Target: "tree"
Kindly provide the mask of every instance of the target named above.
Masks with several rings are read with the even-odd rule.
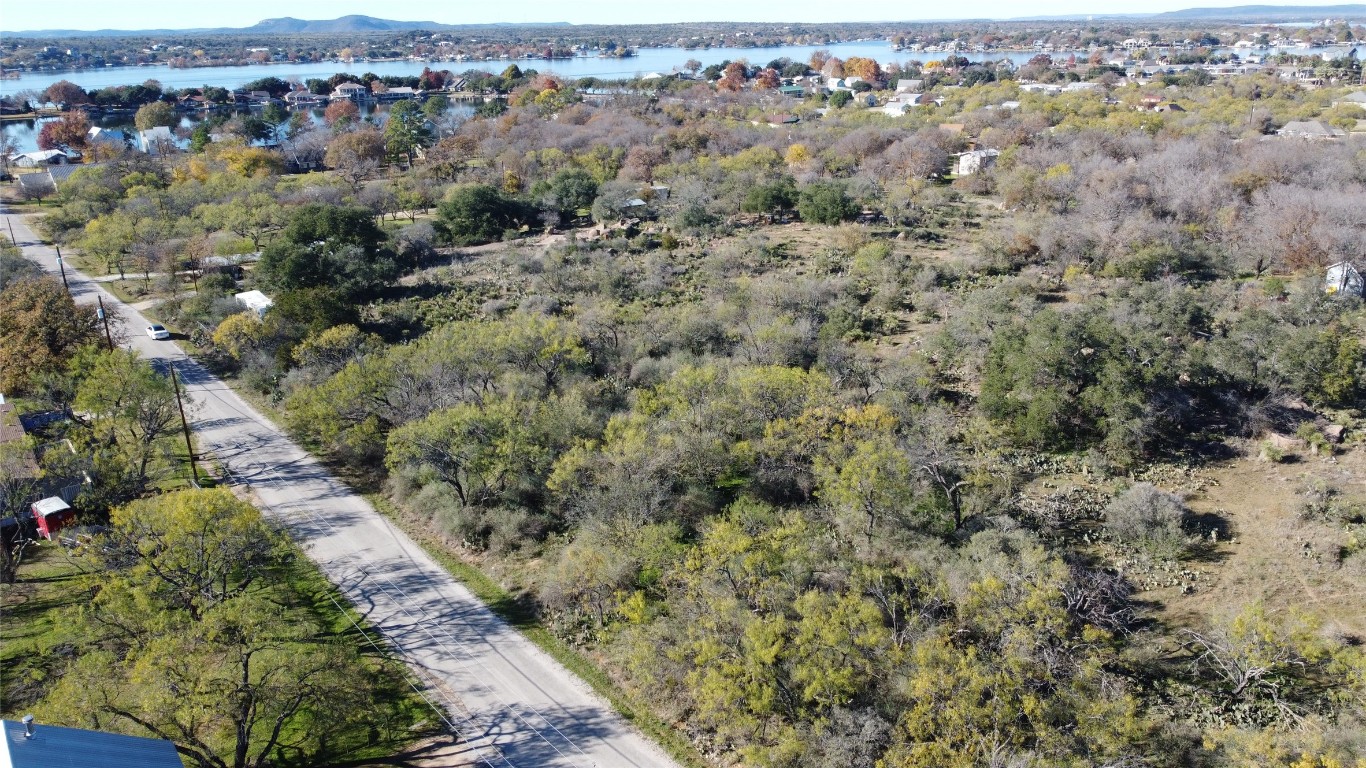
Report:
[[[89,103],[89,99],[85,91],[77,85],[67,80],[59,80],[46,88],[40,98],[45,102],[50,102],[64,109],[77,105]]]
[[[741,205],[741,210],[750,213],[763,213],[780,217],[797,206],[800,198],[792,177],[784,176],[777,181],[752,187],[747,193]]]
[[[330,102],[324,113],[324,121],[336,131],[342,130],[359,120],[359,107],[349,99],[338,99]]]
[[[346,180],[354,191],[359,191],[361,182],[378,169],[385,154],[384,138],[378,130],[369,127],[343,133],[328,143],[324,159],[328,166],[332,167],[338,176]]]
[[[64,369],[69,358],[83,345],[103,343],[104,328],[90,305],[76,305],[57,278],[43,276],[9,282],[0,293],[0,391],[14,393],[27,391],[35,376]]]
[[[780,72],[772,68],[765,68],[759,72],[755,79],[755,87],[757,88],[773,90],[778,88],[781,84]]]
[[[837,90],[830,94],[828,101],[830,106],[837,109],[842,108],[849,104],[853,99],[851,92],[844,90]]]
[[[263,253],[259,268],[264,278],[279,289],[287,291],[327,286],[338,291],[347,298],[353,300],[369,295],[394,279],[399,271],[391,252],[382,246],[386,239],[370,211],[365,208],[312,204],[297,208],[280,235]]]
[[[853,218],[858,211],[853,202],[848,196],[843,185],[835,182],[815,182],[802,189],[797,205],[798,211],[803,221],[810,223],[817,223],[831,225]]]
[[[82,150],[86,145],[90,122],[85,112],[80,110],[66,111],[59,120],[44,123],[37,138],[37,144],[41,150],[60,149]]]
[[[122,447],[121,455],[128,460],[130,473],[123,479],[136,490],[146,488],[154,461],[165,456],[167,446],[158,445],[162,439],[175,434],[180,427],[180,417],[175,390],[169,377],[161,374],[133,351],[117,349],[100,354],[93,362],[78,388],[74,404],[76,408],[93,416],[93,430],[108,437],[105,445]]]
[[[744,62],[731,62],[724,69],[722,76],[717,84],[718,89],[731,92],[738,92],[742,90],[747,79],[748,72]]]
[[[266,525],[257,509],[236,498],[227,488],[200,490],[184,490],[137,501],[115,510],[111,516],[112,536],[102,555],[110,563],[132,563],[125,576],[146,586],[158,601],[188,613],[191,619],[199,620],[209,608],[246,592],[256,581],[268,575],[263,571],[283,544],[279,534]]]
[[[59,719],[101,729],[150,735],[174,741],[179,751],[204,768],[265,768],[289,756],[312,762],[332,762],[333,740],[373,713],[380,697],[375,680],[350,643],[329,642],[331,634],[305,606],[312,597],[297,593],[280,574],[290,574],[292,554],[256,511],[224,489],[179,491],[132,504],[113,513],[112,531],[99,551],[92,598],[70,628],[79,654],[44,703]]]
[[[42,473],[35,459],[35,443],[32,437],[26,436],[17,440],[8,440],[0,444],[0,516],[17,519],[33,502],[38,500],[43,486]],[[21,525],[0,528],[0,583],[11,584],[16,580],[18,566],[25,550],[30,541]]]
[[[436,210],[446,239],[457,245],[470,245],[501,240],[505,232],[519,227],[533,215],[528,206],[488,185],[469,185],[454,188]]]
[[[420,150],[431,143],[431,134],[425,123],[426,119],[419,104],[411,99],[398,102],[391,107],[388,119],[384,127],[384,136],[388,157],[394,161],[402,159],[410,164]]]
[[[440,94],[436,94],[428,97],[422,104],[422,112],[427,119],[434,122],[443,117],[450,107],[450,102],[448,98]]]
[[[574,218],[583,210],[590,209],[597,194],[599,186],[598,181],[587,171],[581,168],[564,168],[551,179],[543,199],[546,207],[554,210],[562,221]]]
[[[178,123],[178,118],[172,105],[162,101],[156,101],[144,105],[137,110],[134,117],[134,125],[139,130],[148,130],[158,126],[173,127]]]

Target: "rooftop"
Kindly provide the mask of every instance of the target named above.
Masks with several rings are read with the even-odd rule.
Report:
[[[16,768],[72,768],[78,766],[99,766],[103,768],[185,768],[173,743],[169,741],[42,724],[33,724],[33,736],[27,737],[23,723],[3,720],[4,739],[0,743],[0,766]]]

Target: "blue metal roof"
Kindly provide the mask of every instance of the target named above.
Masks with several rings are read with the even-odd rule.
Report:
[[[25,737],[25,726],[19,722],[3,720],[4,739],[0,744],[0,764],[17,768],[73,768],[91,766],[103,768],[185,768],[172,742],[168,741],[35,723],[32,737]]]

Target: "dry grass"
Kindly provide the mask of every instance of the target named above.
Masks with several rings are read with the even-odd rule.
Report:
[[[1215,483],[1188,501],[1193,512],[1215,514],[1226,522],[1231,538],[1213,547],[1199,567],[1208,573],[1203,586],[1188,594],[1170,588],[1144,594],[1159,605],[1158,617],[1174,626],[1200,626],[1230,610],[1259,600],[1275,611],[1299,610],[1319,620],[1330,634],[1366,638],[1366,591],[1360,584],[1366,572],[1361,554],[1340,563],[1339,552],[1347,536],[1343,528],[1302,518],[1305,485],[1317,480],[1340,488],[1344,500],[1366,504],[1366,452],[1359,445],[1331,458],[1306,457],[1296,463],[1276,463],[1247,458],[1209,469],[1207,476]]]

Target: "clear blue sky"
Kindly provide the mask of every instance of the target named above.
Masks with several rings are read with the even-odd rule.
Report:
[[[815,22],[932,19],[949,17],[1002,18],[1100,12],[1157,12],[1192,7],[1237,5],[1254,0],[1149,0],[1114,3],[1095,0],[1042,0],[1032,3],[1009,0],[982,0],[960,4],[930,3],[852,3],[833,0],[771,0],[743,2],[732,0],[547,0],[424,2],[409,0],[339,0],[324,2],[290,0],[142,1],[78,0],[57,4],[25,0],[0,0],[0,32],[45,29],[171,29],[250,26],[263,19],[286,16],[304,19],[329,19],[354,13],[395,20],[471,23],[567,21],[573,23],[652,23],[702,21],[792,21]]]

